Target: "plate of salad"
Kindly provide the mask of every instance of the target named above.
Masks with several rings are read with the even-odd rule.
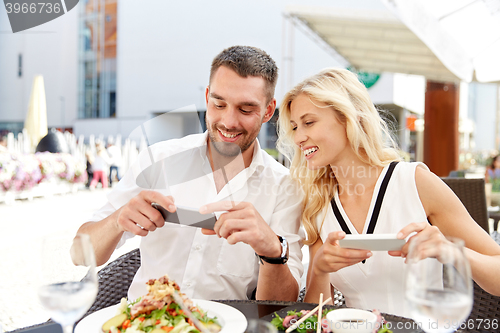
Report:
[[[300,303],[302,304],[286,307],[272,314],[266,316],[260,319],[269,321],[277,328],[279,332],[285,332],[294,323],[299,320],[317,306],[317,304],[309,303]],[[318,318],[316,313],[308,318],[295,329],[291,332],[298,333],[315,333],[317,329]],[[331,311],[335,311],[336,307],[329,305],[324,305],[322,312],[322,333],[328,333],[332,332],[326,318],[327,313]],[[385,320],[377,310],[372,311],[377,315],[379,322],[381,323],[380,328],[377,333],[393,333],[385,324]]]
[[[228,305],[212,301],[189,299],[186,295],[181,293],[177,284],[166,276],[156,280],[151,280],[147,283],[148,294],[130,303],[124,297],[120,304],[105,308],[95,312],[81,320],[75,328],[75,333],[163,333],[167,332],[176,333],[199,333],[198,325],[202,325],[205,330],[211,333],[243,333],[247,326],[246,318],[240,311]],[[182,305],[178,304],[174,299],[173,292],[182,298]],[[191,314],[186,314],[183,308],[188,309]]]

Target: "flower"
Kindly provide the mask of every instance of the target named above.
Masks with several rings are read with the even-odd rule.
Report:
[[[42,177],[41,181],[46,179],[48,180],[53,179],[55,175],[54,164],[54,158],[52,153],[48,152],[38,152],[34,155],[39,162],[39,167],[41,171],[42,175]]]
[[[5,191],[10,190],[14,190],[19,191],[32,189],[39,182],[42,177],[38,162],[32,155],[26,155],[11,153],[2,153],[0,159],[0,188]]]
[[[9,152],[2,152],[0,155],[0,190],[6,191],[13,190],[18,191],[29,190],[44,180],[58,179],[73,183],[83,183],[87,181],[86,166],[84,162],[69,154],[55,154],[47,152],[32,154],[20,154]]]

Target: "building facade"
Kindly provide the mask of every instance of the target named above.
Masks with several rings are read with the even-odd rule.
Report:
[[[47,99],[47,114],[49,128],[69,129],[79,136],[117,136],[127,138],[142,124],[166,112],[170,114],[163,123],[163,138],[179,137],[195,128],[185,124],[189,119],[201,119],[199,126],[203,131],[203,113],[205,109],[205,89],[207,85],[211,59],[224,48],[239,44],[257,46],[267,51],[276,61],[281,72],[276,91],[278,102],[286,91],[302,79],[326,67],[344,65],[333,53],[304,30],[289,25],[283,15],[290,0],[267,1],[259,0],[250,3],[230,2],[222,0],[181,2],[167,1],[143,1],[81,0],[76,8],[55,20],[20,33],[7,33],[10,29],[5,7],[0,7],[0,71],[0,132],[21,132],[27,109],[32,81],[36,74],[44,75]],[[418,131],[423,113],[425,82],[423,78],[394,74],[384,74],[369,90],[374,103],[391,112],[396,120],[396,135],[402,148],[410,154],[411,159],[418,160]],[[482,122],[480,117],[472,115],[476,128],[466,121],[462,129],[464,146],[480,149],[493,149],[499,144],[484,135],[488,132],[496,132],[491,122]],[[475,85],[460,104],[473,112],[495,114],[495,95],[481,95],[482,85]],[[367,0],[355,2],[340,0],[312,0],[309,5],[354,6],[366,9],[386,9],[381,3]],[[266,147],[272,147],[276,135],[272,124],[266,124],[259,137]],[[478,133],[478,141],[470,131],[471,127]],[[467,120],[467,111],[460,116]]]

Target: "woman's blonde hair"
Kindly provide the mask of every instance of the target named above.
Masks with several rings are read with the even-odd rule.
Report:
[[[358,80],[357,76],[348,70],[335,68],[328,68],[300,83],[286,94],[281,104],[279,111],[278,129],[279,137],[277,144],[278,150],[291,161],[290,171],[292,178],[297,179],[304,189],[305,195],[302,210],[302,221],[308,236],[305,243],[309,245],[315,243],[320,233],[315,222],[319,215],[330,202],[333,197],[337,183],[334,171],[330,165],[314,170],[308,169],[305,158],[300,149],[294,142],[294,135],[293,128],[290,122],[291,104],[298,95],[305,94],[318,106],[334,112],[339,120],[345,127],[348,140],[353,150],[361,161],[372,166],[385,166],[391,162],[400,159],[396,144],[392,137],[387,124],[374,106],[364,85]]]

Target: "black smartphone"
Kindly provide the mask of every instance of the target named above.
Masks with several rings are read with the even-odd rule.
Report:
[[[156,203],[150,204],[161,213],[165,221],[165,222],[172,223],[201,228],[209,229],[213,230],[215,224],[217,220],[214,213],[206,214],[202,214],[197,210],[193,208],[181,206],[176,206],[177,210],[173,214],[160,205]]]

